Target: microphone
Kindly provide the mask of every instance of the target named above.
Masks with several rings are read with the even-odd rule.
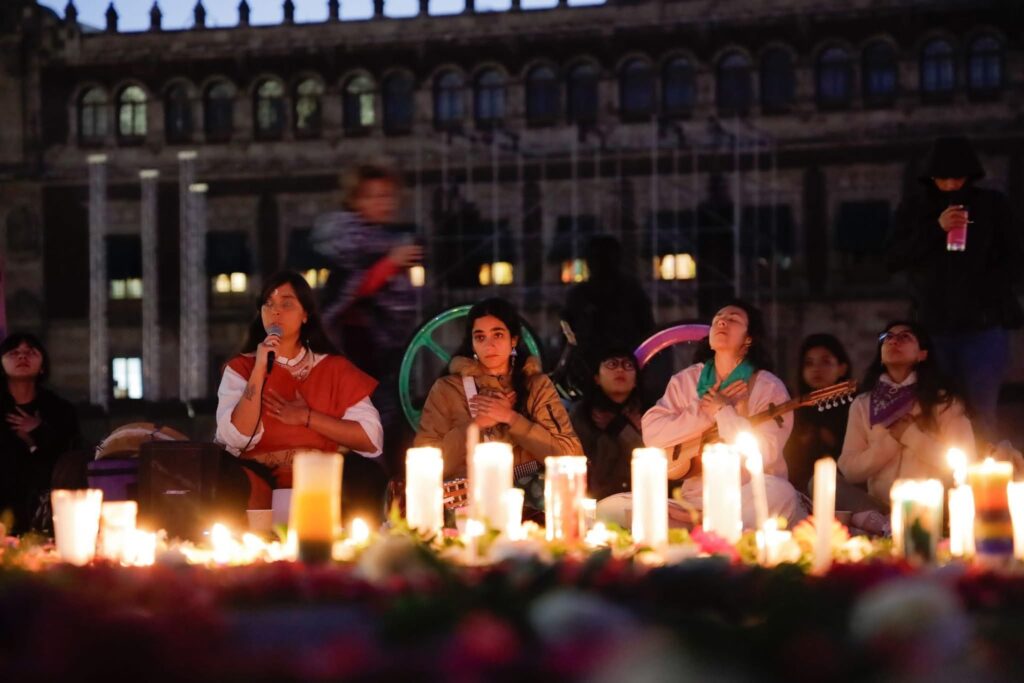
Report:
[[[270,325],[266,330],[267,336],[275,335],[279,337],[283,334],[283,329],[276,323]],[[267,376],[271,373],[274,366],[276,355],[274,351],[270,350],[267,357]]]

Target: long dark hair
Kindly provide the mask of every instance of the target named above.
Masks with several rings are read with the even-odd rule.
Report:
[[[313,292],[304,277],[296,271],[284,270],[271,275],[267,280],[256,303],[256,314],[247,331],[247,335],[240,353],[252,353],[267,336],[262,320],[261,309],[270,297],[274,290],[286,284],[291,285],[299,302],[306,313],[307,321],[300,327],[300,343],[312,352],[326,354],[338,354],[337,350],[330,341],[323,327]]]
[[[751,337],[751,343],[748,348],[744,359],[750,362],[755,370],[772,371],[772,362],[766,346],[766,330],[763,317],[759,309],[741,299],[735,299],[722,305],[718,310],[730,306],[739,308],[746,313],[748,320],[747,336]],[[700,341],[694,353],[694,362],[712,362],[715,353],[710,346],[710,332],[708,337]]]
[[[936,424],[935,416],[939,408],[950,405],[954,400],[960,400],[966,412],[968,408],[966,400],[950,378],[942,372],[934,355],[933,343],[926,330],[914,322],[898,320],[889,323],[883,328],[886,332],[897,326],[905,326],[917,338],[920,349],[928,352],[928,356],[914,367],[917,377],[917,399],[922,409],[922,419],[927,427],[934,428]],[[870,393],[877,385],[881,376],[886,372],[881,356],[883,342],[879,340],[874,360],[867,370],[861,387],[863,392]]]
[[[514,348],[515,356],[511,358],[510,378],[512,387],[516,394],[515,411],[524,415],[528,391],[524,369],[529,353],[522,334],[522,324],[519,314],[512,304],[502,298],[489,298],[472,306],[467,316],[463,340],[455,355],[473,358],[473,325],[481,317],[492,316],[502,321],[508,329],[511,336],[518,338],[518,343]]]
[[[839,377],[839,381],[845,381],[850,379],[852,375],[852,366],[849,355],[840,340],[832,334],[824,333],[815,333],[806,337],[801,345],[798,357],[798,389],[800,394],[810,393],[813,389],[805,382],[803,375],[803,367],[806,355],[813,348],[823,348],[833,355],[839,363],[847,366],[846,372]]]
[[[31,333],[20,332],[11,334],[0,342],[0,356],[4,355],[25,343],[30,347],[38,351],[42,357],[39,375],[36,378],[36,386],[40,385],[49,377],[50,369],[50,360],[49,355],[39,339]],[[6,374],[0,364],[0,378],[3,382],[2,391],[7,392]]]

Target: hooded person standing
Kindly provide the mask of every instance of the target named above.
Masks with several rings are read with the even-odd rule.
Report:
[[[886,244],[886,261],[891,272],[905,271],[909,274],[916,321],[933,337],[936,358],[945,372],[962,388],[985,437],[994,438],[998,395],[1009,359],[1009,331],[1024,324],[1024,312],[1012,289],[1024,260],[1024,238],[1004,193],[976,186],[986,174],[970,142],[962,136],[936,139],[920,176],[921,191],[904,199],[896,214],[894,228]]]

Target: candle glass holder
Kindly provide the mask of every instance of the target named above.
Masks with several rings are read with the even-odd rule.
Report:
[[[95,558],[102,503],[102,491],[98,489],[72,490],[59,489],[51,491],[56,550],[61,560],[79,566],[87,564]]]
[[[983,462],[969,466],[967,472],[967,481],[973,493],[975,512],[975,556],[978,562],[985,565],[1000,565],[1006,562],[1012,557],[1014,550],[1014,530],[1008,501],[1008,487],[1013,475],[1013,466],[1011,462],[999,461],[987,457]]]
[[[935,561],[938,541],[942,533],[944,488],[941,482],[935,479],[921,480],[896,480],[892,486],[890,493],[892,507],[892,525],[894,546],[900,556],[914,563],[930,563]]]
[[[296,454],[293,465],[293,488],[291,500],[290,529],[296,535],[298,559],[308,563],[326,562],[331,559],[333,542],[341,529],[340,515],[341,511],[341,487],[343,471],[343,458],[341,454],[307,451]]]
[[[585,456],[559,456],[545,458],[545,493],[546,540],[560,540],[572,543],[580,541],[585,535],[585,518],[583,501],[586,497],[587,463]]]

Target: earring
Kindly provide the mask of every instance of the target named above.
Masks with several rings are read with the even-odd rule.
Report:
[[[517,350],[516,348],[513,348],[511,352],[511,358],[514,360],[517,356],[518,355]]]
[[[474,353],[473,355],[473,359],[478,361],[479,359],[479,358],[478,354]]]

